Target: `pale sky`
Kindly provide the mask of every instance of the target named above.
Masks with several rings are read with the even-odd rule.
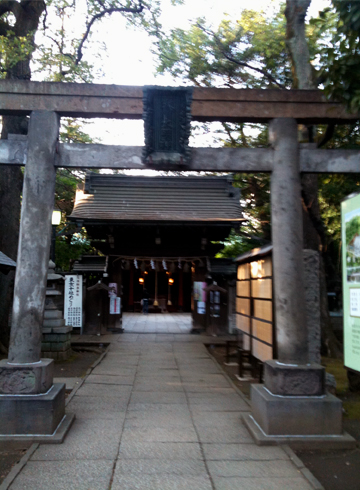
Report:
[[[91,49],[84,49],[84,58],[94,63],[103,72],[102,76],[98,76],[94,82],[101,83],[123,85],[177,85],[169,75],[163,76],[155,76],[155,62],[150,50],[151,40],[147,34],[138,30],[126,28],[125,21],[120,14],[114,14],[97,24],[93,40],[99,43],[105,43],[107,47],[107,52],[99,51],[97,58]],[[192,21],[199,17],[205,17],[207,21],[216,27],[226,14],[235,20],[242,9],[247,8],[254,10],[265,10],[270,13],[270,8],[276,8],[280,0],[254,0],[250,2],[243,0],[186,0],[183,6],[172,7],[169,0],[163,0],[161,22],[166,29],[177,27],[188,30]],[[141,121],[93,120],[92,125],[87,125],[86,130],[92,136],[100,137],[103,144],[132,145],[143,145],[143,125]],[[84,19],[83,10],[85,0],[77,0],[77,8],[78,14],[67,20],[67,30],[73,28],[75,33],[79,23],[79,18]],[[312,0],[308,15],[317,16],[318,12],[330,4],[330,0]],[[190,141],[193,146],[209,146],[209,137],[198,138]]]

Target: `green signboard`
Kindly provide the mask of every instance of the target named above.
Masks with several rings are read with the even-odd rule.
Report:
[[[343,299],[344,329],[344,363],[346,367],[352,370],[360,372],[360,194],[351,196],[341,204],[342,241]]]

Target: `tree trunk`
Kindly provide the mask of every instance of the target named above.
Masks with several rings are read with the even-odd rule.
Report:
[[[18,243],[22,184],[23,177],[20,167],[6,166],[0,166],[0,250],[12,259],[16,261]],[[19,8],[15,10],[16,21],[14,26],[9,26],[16,36],[30,36],[33,44],[40,18],[45,9],[45,3],[40,0],[23,0],[18,3]],[[14,273],[10,271],[7,276],[0,273],[0,342],[7,347],[9,340],[9,330],[8,321],[12,300],[14,280]],[[4,116],[1,139],[6,139],[9,133],[16,134],[27,134],[27,127],[28,121],[26,117]],[[11,79],[30,80],[31,75],[30,66],[31,54],[11,67],[7,73],[6,78]]]
[[[285,14],[287,22],[287,30],[286,34],[287,40],[287,44],[293,65],[293,77],[295,88],[302,89],[311,89],[315,88],[313,82],[311,65],[309,61],[309,51],[305,35],[305,19],[308,8],[312,0],[287,0]]]
[[[311,0],[287,0],[285,14],[287,21],[287,44],[292,61],[293,66],[294,86],[299,89],[308,90],[317,88],[313,78],[313,71],[310,63],[309,50],[305,35],[305,18]],[[302,176],[303,211],[304,248],[320,251],[324,250],[322,236],[316,226],[321,220],[318,198],[318,178],[316,174],[308,174]],[[328,308],[328,304],[325,269],[322,256],[320,253],[320,310],[322,337],[322,346],[328,356],[335,357],[341,357],[342,353],[341,347],[332,330]],[[312,130],[308,128],[311,135]]]

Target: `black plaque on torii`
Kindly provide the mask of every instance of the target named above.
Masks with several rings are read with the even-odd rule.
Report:
[[[150,86],[144,87],[143,94],[143,115],[145,135],[145,145],[143,153],[143,161],[144,163],[160,167],[185,166],[189,164],[190,160],[191,151],[188,145],[190,133],[191,111],[192,93],[193,89],[188,87],[165,87]]]

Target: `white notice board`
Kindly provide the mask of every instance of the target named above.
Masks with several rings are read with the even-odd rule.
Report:
[[[121,310],[121,299],[120,297],[112,296],[110,298],[110,314],[120,314]]]
[[[64,314],[66,325],[73,326],[73,327],[82,328],[82,293],[83,277],[80,275],[66,275],[65,278],[65,287],[64,310]]]

